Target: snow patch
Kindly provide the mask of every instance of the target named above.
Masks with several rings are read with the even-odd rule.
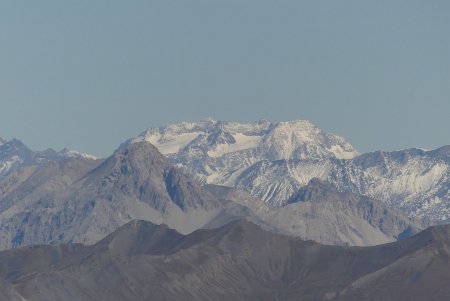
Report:
[[[220,157],[224,155],[232,152],[236,152],[244,150],[258,147],[260,143],[262,138],[259,136],[250,136],[238,133],[233,136],[237,143],[231,144],[222,144],[218,145],[215,149],[207,152],[208,156],[215,158]]]
[[[335,155],[337,159],[351,159],[357,156],[358,154],[356,151],[352,150],[353,151],[348,151],[344,149],[341,145],[332,145],[329,149],[329,151]]]
[[[158,133],[155,133],[149,136],[139,137],[133,141],[138,142],[144,140],[152,144],[159,149],[160,152],[165,155],[178,153],[178,152],[201,134],[201,132],[187,132],[189,133],[184,133],[176,135],[162,135]]]
[[[23,163],[23,161],[19,156],[15,155],[9,159],[2,162],[0,162],[0,173],[5,173],[9,171],[15,164],[19,163]]]

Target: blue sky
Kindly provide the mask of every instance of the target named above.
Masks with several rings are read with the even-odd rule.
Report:
[[[16,136],[34,149],[69,147],[101,155],[108,155],[124,140],[150,127],[185,120],[194,120],[212,117],[216,119],[242,121],[307,119],[324,129],[344,136],[360,151],[401,149],[413,146],[431,148],[450,143],[450,1],[313,1],[219,0],[149,1],[55,1],[37,1],[1,1],[0,9],[0,136],[8,139]]]

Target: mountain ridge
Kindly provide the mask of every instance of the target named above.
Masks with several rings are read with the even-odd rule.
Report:
[[[434,226],[406,240],[373,247],[350,247],[328,246],[266,231],[246,220],[237,220],[215,229],[202,229],[187,235],[180,234],[164,225],[157,225],[143,221],[131,221],[92,246],[67,245],[26,247],[0,252],[0,287],[7,297],[0,296],[0,300],[14,300],[10,296],[39,301],[65,300],[69,301],[112,300],[197,300],[310,300],[361,301],[382,299],[387,300],[444,300],[450,292],[450,288],[445,284],[449,282],[450,226]],[[429,275],[440,275],[433,282]]]
[[[78,157],[93,160],[97,160],[98,158],[92,155],[65,148],[59,152],[49,148],[42,151],[34,151],[29,148],[21,141],[15,138],[8,141],[0,138],[0,179],[19,169],[30,166],[44,164],[50,161],[57,161],[64,160],[68,158]]]
[[[164,222],[184,233],[188,233],[207,225],[220,215],[224,222],[236,215],[249,213],[241,206],[218,201],[189,176],[182,173],[175,167],[151,144],[144,142],[118,148],[108,159],[94,161],[82,158],[73,158],[63,161],[53,161],[44,165],[18,170],[0,181],[0,218],[2,230],[0,234],[0,247],[4,249],[23,245],[49,243],[62,241],[92,244],[132,219],[147,219],[159,224]]]
[[[364,246],[375,245],[390,242],[410,236],[427,227],[428,223],[419,219],[407,217],[400,211],[385,205],[380,201],[348,192],[341,192],[337,190],[330,184],[313,178],[304,188],[300,189],[294,197],[282,206],[274,206],[253,198],[250,194],[228,187],[209,184],[204,187],[219,199],[227,199],[250,208],[261,220],[274,227],[277,232],[285,234],[314,240],[323,244],[334,245],[345,245]]]

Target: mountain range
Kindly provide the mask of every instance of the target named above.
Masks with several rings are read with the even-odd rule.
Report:
[[[450,146],[428,151],[418,149],[360,154],[344,138],[324,132],[309,122],[299,121],[274,123],[263,121],[247,124],[209,120],[175,124],[147,131],[122,143],[108,158],[102,159],[72,150],[35,152],[18,140],[0,141],[0,251],[0,300],[182,300],[445,300],[449,293],[450,227],[445,225],[431,226],[449,221],[449,182]]]
[[[283,206],[274,206],[233,188],[204,186],[175,166],[150,143],[143,141],[122,144],[108,159],[92,160],[81,156],[20,169],[0,180],[0,248],[4,249],[36,244],[48,244],[62,242],[93,244],[119,227],[135,219],[147,220],[156,224],[164,223],[184,234],[203,228],[219,227],[232,220],[244,217],[272,231],[315,240],[327,244],[372,245],[394,241],[411,235],[425,228],[427,224],[420,220],[407,217],[394,208],[390,208],[381,202],[354,194],[339,192],[327,183],[317,180],[311,182],[307,189],[308,195],[299,195]]]
[[[91,160],[84,158],[73,158],[61,161],[51,161],[46,164],[21,169],[0,180],[0,218],[1,222],[0,243],[1,248],[9,248],[23,245],[52,243],[61,241],[88,244],[94,243],[129,221],[136,219],[144,219],[159,224],[163,222],[183,233],[188,233],[204,226],[218,216],[223,220],[227,220],[227,210],[238,210],[231,204],[226,207],[214,198],[197,183],[174,167],[158,151],[155,147],[147,143],[138,143],[119,149],[111,156],[104,160]]]
[[[449,196],[448,167],[450,155],[447,146],[434,151],[410,150],[361,154],[341,137],[324,132],[307,121],[298,121],[274,123],[263,121],[247,124],[209,120],[175,124],[145,131],[140,135],[125,142],[107,159],[98,159],[89,155],[70,150],[33,152],[18,140],[2,141],[0,157],[6,162],[11,158],[21,158],[0,175],[0,250],[25,245],[65,242],[93,244],[119,227],[135,219],[145,220],[158,224],[164,223],[184,234],[203,228],[219,227],[232,220],[244,217],[270,231],[314,240],[323,244],[367,246],[390,242],[410,236],[432,224],[446,222]]]
[[[237,188],[248,192],[254,197],[276,206],[283,206],[300,189],[309,183],[311,179],[316,178],[329,182],[340,191],[347,191],[380,200],[392,208],[400,209],[409,216],[424,218],[436,223],[447,223],[450,219],[450,146],[444,146],[434,150],[410,149],[388,152],[382,151],[360,154],[344,138],[324,132],[309,122],[300,120],[296,121],[273,123],[264,120],[252,123],[241,123],[209,120],[178,123],[148,130],[128,142],[147,141],[153,144],[175,164],[203,183],[223,185]]]
[[[58,152],[50,148],[43,151],[34,151],[30,149],[18,139],[12,139],[8,141],[5,140],[0,137],[0,178],[5,176],[19,169],[30,166],[44,164],[50,161],[59,161],[75,157],[91,159],[96,159],[96,157],[92,155],[72,150],[66,148]]]
[[[398,242],[372,247],[350,247],[328,246],[266,231],[246,220],[237,220],[215,229],[199,230],[187,235],[183,235],[165,226],[141,221],[133,221],[123,226],[94,245],[64,244],[53,246],[33,246],[0,252],[0,300],[16,301],[23,300],[43,301],[62,300],[69,301],[112,300],[282,300],[346,301],[391,300],[446,300],[450,293],[449,283],[450,279],[450,226],[431,227],[415,236]]]

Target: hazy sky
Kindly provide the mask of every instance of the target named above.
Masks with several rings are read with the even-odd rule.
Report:
[[[0,1],[0,136],[7,139],[17,137],[34,149],[69,147],[102,155],[110,154],[122,141],[151,127],[183,120],[195,120],[210,117],[221,120],[252,121],[264,118],[272,121],[307,119],[324,129],[344,136],[360,151],[401,149],[413,146],[431,148],[450,143],[450,0],[418,1],[342,1],[296,1],[234,0],[87,1]]]

